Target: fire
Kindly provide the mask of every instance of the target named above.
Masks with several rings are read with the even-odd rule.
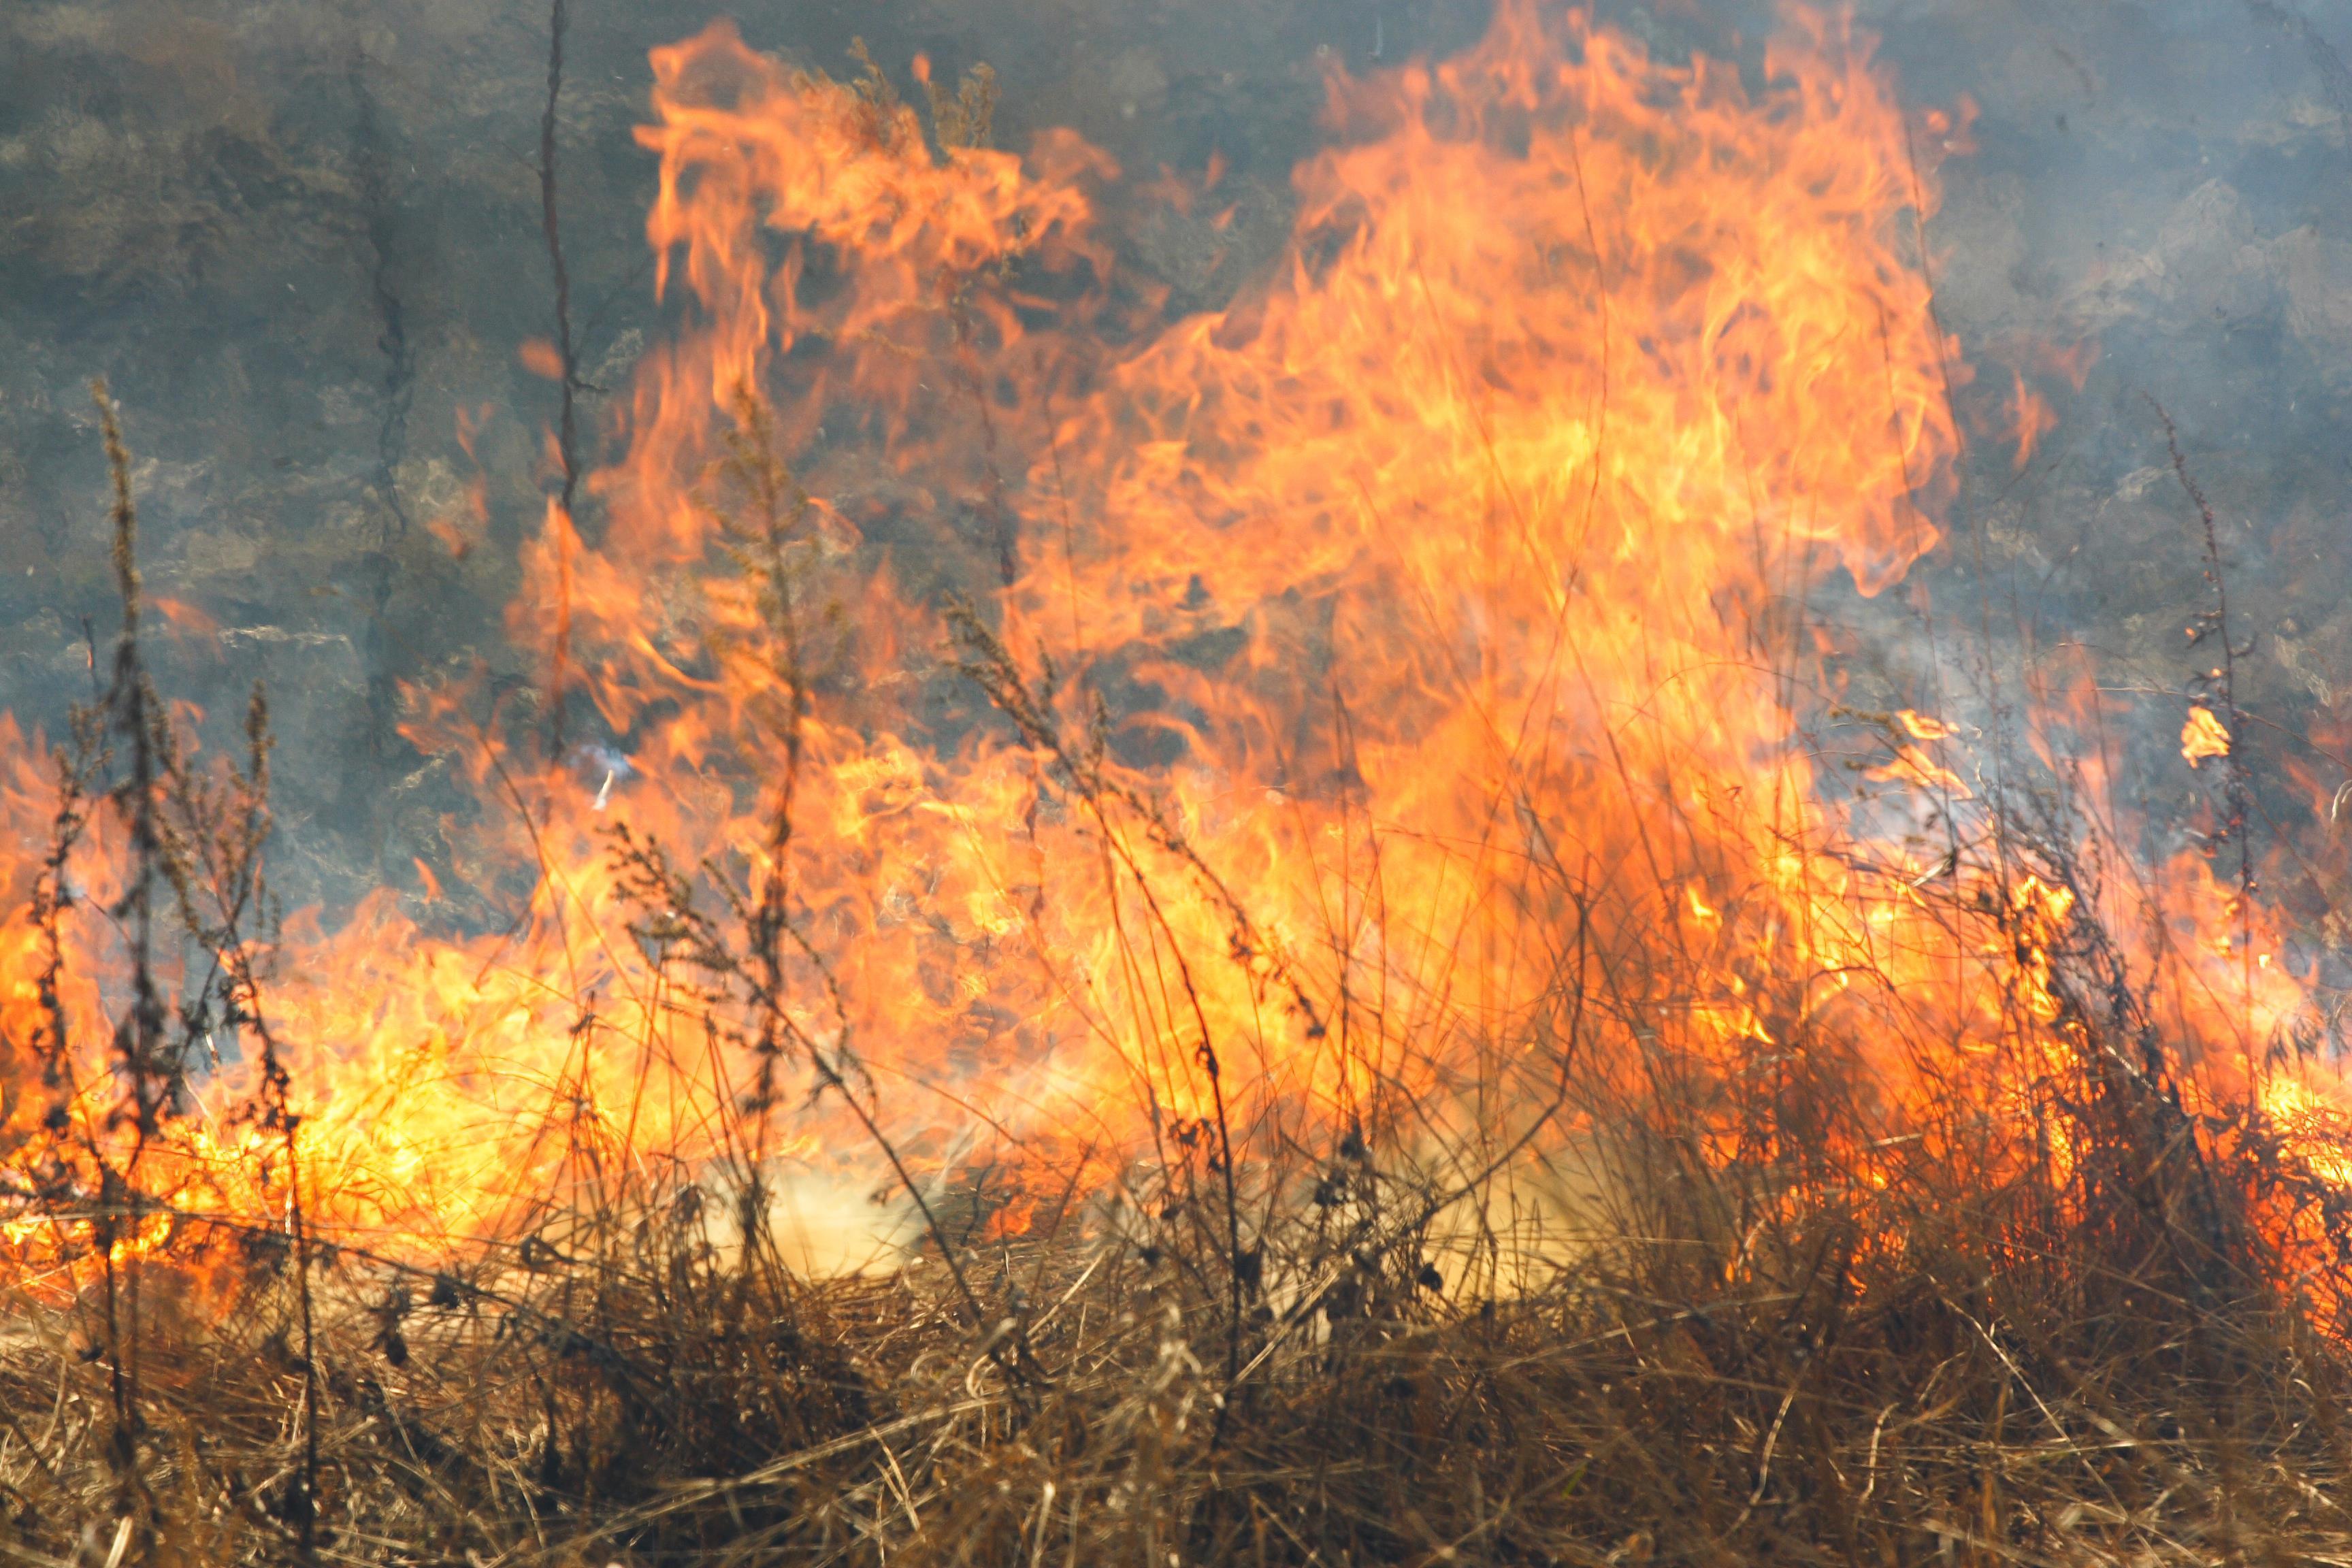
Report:
[[[2194,769],[2202,760],[2229,756],[2231,749],[2231,738],[2228,729],[2210,708],[2193,705],[2189,710],[2180,733],[2180,754]]]
[[[1966,371],[1936,320],[1918,237],[1958,118],[1910,123],[1864,43],[1842,23],[1801,15],[1751,89],[1727,64],[1666,64],[1612,30],[1515,4],[1468,55],[1331,82],[1328,147],[1296,171],[1297,224],[1284,259],[1224,310],[1166,324],[1135,314],[1093,220],[1111,161],[1066,132],[1012,153],[940,134],[878,81],[835,83],[756,56],[723,23],[653,55],[656,278],[693,323],[645,358],[625,412],[626,460],[591,478],[581,520],[551,502],[507,624],[543,676],[541,709],[518,709],[482,681],[413,692],[407,735],[469,779],[480,807],[457,864],[415,868],[429,902],[461,882],[506,911],[499,930],[447,936],[380,889],[339,930],[289,923],[267,998],[301,1121],[295,1148],[227,1115],[253,1074],[236,1048],[146,1161],[174,1206],[271,1226],[294,1183],[320,1235],[395,1254],[541,1233],[583,1182],[685,1179],[721,1157],[855,1165],[873,1130],[928,1171],[986,1144],[1108,1184],[1139,1152],[1239,1158],[1357,1129],[1507,1143],[1549,1102],[1564,1056],[1625,1084],[1660,1054],[1728,1071],[1837,1042],[1899,1114],[1923,1056],[1972,1059],[2012,1089],[2082,1048],[2053,967],[2084,895],[2027,877],[2006,889],[1990,948],[1934,900],[1978,871],[1847,816],[1796,731],[1837,697],[1811,604],[1832,590],[1880,595],[1934,547],[1961,447],[1948,394]],[[2193,938],[2232,926],[2201,863],[2178,880],[2163,1008],[2202,1039],[2268,1030],[2298,1005],[2282,965],[2246,978]],[[1906,709],[1873,779],[1914,828],[1969,801],[1963,729]],[[109,938],[85,898],[72,917],[73,1124],[106,1145]],[[725,890],[777,921],[758,997],[696,956]],[[31,746],[16,742],[8,792],[17,891],[37,872],[51,805]],[[23,915],[0,931],[11,1042],[38,1027],[39,931]],[[40,1115],[19,1062],[8,1136],[29,1151]],[[2229,747],[2201,707],[2182,735],[2191,763]],[[2302,1088],[2271,1087],[2271,1114],[2315,1117]],[[998,1235],[1028,1223],[1024,1196],[989,1220]],[[8,1234],[27,1258],[58,1243],[19,1226]],[[2252,1070],[2214,1068],[2217,1103]],[[2020,461],[2047,425],[2021,415]]]

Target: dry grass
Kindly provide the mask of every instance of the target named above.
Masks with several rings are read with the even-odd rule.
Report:
[[[2319,1562],[2352,1554],[2344,1511],[2343,1348],[2268,1292],[2203,1296],[2148,1258],[2135,1269],[2093,1245],[2030,1255],[1986,1245],[2004,1221],[1953,1192],[1813,1206],[1800,1218],[1737,1229],[1738,1182],[1691,1167],[1658,1170],[1621,1227],[1538,1289],[1496,1300],[1436,1288],[1416,1236],[1290,1215],[1240,1329],[1242,1375],[1223,1373],[1229,1296],[1213,1252],[1186,1245],[1181,1221],[1139,1242],[1077,1213],[966,1262],[1004,1324],[977,1337],[936,1258],[883,1279],[800,1280],[765,1249],[717,1247],[709,1216],[677,1200],[553,1263],[509,1253],[442,1278],[406,1276],[347,1253],[319,1266],[316,1554],[323,1561],[1186,1563]],[[299,1555],[302,1452],[299,1289],[284,1249],[260,1247],[236,1261],[233,1310],[167,1303],[169,1268],[152,1268],[132,1464],[111,1459],[110,1359],[83,1313],[29,1310],[4,1362],[15,1557],[103,1561],[120,1519],[156,1561],[280,1561]],[[1370,1156],[1337,1162],[1327,1176],[1420,1207]]]

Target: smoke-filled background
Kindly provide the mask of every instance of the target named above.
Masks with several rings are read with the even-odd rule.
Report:
[[[482,662],[511,687],[538,677],[503,633],[520,544],[556,480],[548,442],[558,395],[523,350],[555,330],[539,166],[549,59],[547,6],[505,0],[26,0],[0,18],[0,705],[52,732],[92,681],[87,628],[112,629],[102,458],[85,385],[109,378],[134,447],[148,589],[181,606],[161,658],[168,688],[227,721],[256,676],[269,682],[279,735],[280,889],[332,914],[372,886],[422,889],[427,870],[457,887],[427,920],[485,919],[451,871],[450,817],[468,798],[399,734],[401,688]],[[1885,602],[1845,607],[1869,632],[1845,652],[1854,701],[1914,702],[1939,678],[1944,709],[1979,713],[2022,672],[2063,667],[2147,700],[2128,784],[2159,835],[2192,831],[2213,787],[2176,755],[2183,683],[2216,657],[2183,633],[2208,599],[2201,537],[2167,458],[2158,404],[2216,509],[2241,672],[2263,813],[2289,826],[2346,775],[2327,756],[2336,702],[2352,690],[2347,369],[2352,315],[2352,16],[2270,1],[1895,0],[1859,8],[1909,108],[1953,110],[1951,146],[1929,150],[1943,198],[1927,237],[1941,325],[1959,340],[1954,403],[1973,443],[1939,551]],[[1291,212],[1288,170],[1317,145],[1327,78],[1462,48],[1484,31],[1486,8],[1456,0],[1217,0],[1213,4],[750,4],[728,7],[752,46],[846,78],[855,35],[907,94],[917,54],[945,81],[982,59],[1000,73],[999,145],[1068,125],[1118,160],[1103,220],[1121,300],[1171,318],[1221,305],[1282,252]],[[589,463],[621,449],[618,414],[636,356],[667,329],[643,230],[656,169],[631,132],[646,115],[647,48],[695,31],[718,12],[636,0],[575,0],[566,41],[555,167]],[[919,590],[986,584],[995,547],[981,518],[863,511],[866,540]],[[1599,16],[1675,59],[1698,50],[1760,72],[1769,6],[1601,5]],[[1936,626],[1991,627],[1990,652],[1930,646]],[[2273,885],[2315,935],[2328,889]],[[1174,199],[1215,165],[1215,201]]]

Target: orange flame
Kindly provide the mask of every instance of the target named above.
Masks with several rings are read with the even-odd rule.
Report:
[[[2021,473],[2028,467],[2043,437],[2057,426],[2057,416],[2045,398],[2027,384],[2021,372],[2014,374],[2014,399],[2016,409],[2016,450],[2012,467]]]
[[[1966,374],[1935,320],[1916,239],[1935,196],[1889,83],[1845,25],[1801,14],[1752,89],[1726,64],[1660,62],[1617,32],[1506,4],[1485,44],[1456,59],[1331,82],[1331,145],[1296,171],[1297,227],[1281,262],[1226,309],[1164,325],[1123,317],[1089,194],[1117,168],[1070,132],[1041,134],[1025,153],[931,146],[913,110],[753,55],[726,23],[653,54],[656,287],[689,294],[693,324],[643,361],[625,415],[626,459],[588,481],[604,526],[583,531],[551,500],[507,620],[511,638],[602,721],[595,745],[534,764],[487,680],[415,690],[405,733],[473,787],[477,819],[452,825],[452,887],[492,913],[476,937],[422,928],[385,889],[334,932],[293,921],[269,1005],[293,1060],[306,1210],[331,1232],[395,1251],[515,1233],[595,1170],[715,1159],[749,1115],[772,1150],[824,1159],[827,1111],[775,1109],[739,1001],[697,1000],[609,827],[661,844],[691,887],[777,888],[792,937],[768,1002],[811,1048],[862,1066],[872,1115],[934,1166],[978,1137],[1108,1169],[1138,1149],[1280,1142],[1401,1115],[1464,1127],[1461,1085],[1495,1072],[1523,1089],[1580,1031],[1626,1074],[1653,1049],[1728,1062],[1841,1031],[1899,1093],[1913,1043],[2031,1055],[2064,1044],[2052,959],[2081,894],[2029,878],[2005,891],[2008,942],[1979,952],[1926,905],[1934,866],[1865,839],[1892,875],[1867,873],[1794,728],[1822,646],[1798,610],[1838,575],[1876,595],[1935,545],[1959,447],[1946,390]],[[2168,883],[2173,1014],[2217,1041],[2274,1028],[2300,1002],[2282,965],[2241,977],[2199,934],[2232,927],[2201,861]],[[228,1059],[164,1167],[193,1205],[262,1220],[284,1213],[286,1178],[252,1129],[205,1119],[251,1077]],[[1023,682],[1026,734],[989,721],[939,658],[945,586],[988,584],[982,674]],[[1958,727],[1906,709],[1888,782],[1962,799]],[[47,787],[12,725],[6,789],[18,886],[38,863]],[[39,934],[20,916],[0,929],[9,1041],[36,1029]],[[104,1039],[103,923],[74,915],[80,1037]],[[2226,754],[2219,721],[2192,709],[2184,755]],[[95,1128],[106,1069],[88,1058],[74,1115]],[[1606,977],[1620,999],[1607,1020],[1560,1008]],[[1964,149],[1966,113],[1931,118],[1927,151]],[[1645,952],[1676,973],[1653,995],[1625,965]],[[1009,1235],[1033,1219],[1019,1199],[990,1223]]]
[[[2193,706],[2189,709],[2180,734],[2180,753],[2193,769],[2204,759],[2224,757],[2231,753],[2231,736],[2226,727],[2209,708]]]

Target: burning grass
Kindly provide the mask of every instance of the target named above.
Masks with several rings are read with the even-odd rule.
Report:
[[[2340,1552],[2347,1185],[2319,976],[2260,906],[2213,520],[2176,458],[2216,578],[2187,758],[2218,780],[2211,851],[2153,867],[2115,803],[2123,721],[2096,691],[1955,692],[1941,670],[1879,712],[1832,667],[1832,574],[1876,595],[1937,545],[1960,457],[1951,357],[1918,256],[1937,153],[1965,144],[1959,117],[1906,115],[1848,31],[1801,21],[1760,80],[1510,6],[1476,52],[1333,88],[1334,149],[1299,170],[1300,221],[1284,267],[1218,316],[1154,323],[1091,226],[1108,162],[1066,133],[991,150],[991,79],[932,91],[929,131],[874,60],[850,87],[754,56],[723,27],[655,54],[659,272],[692,296],[688,326],[641,366],[614,466],[582,476],[568,442],[509,625],[537,676],[410,691],[404,735],[473,791],[441,868],[502,919],[437,929],[381,890],[338,932],[278,918],[267,881],[268,730],[257,693],[241,762],[215,762],[147,678],[128,462],[109,422],[124,630],[66,747],[14,757],[21,910],[5,928],[7,1225],[16,1317],[0,1468],[28,1561],[1265,1563],[2324,1560]],[[1826,722],[1871,734],[1852,789],[1820,766]],[[947,563],[923,584],[881,542],[929,528]]]
[[[909,1265],[873,1277],[810,1279],[789,1266],[764,1220],[773,1198],[741,1172],[660,1185],[618,1177],[545,1232],[426,1268],[312,1242],[306,1270],[283,1228],[202,1227],[170,1252],[119,1266],[111,1289],[144,1291],[139,1317],[27,1304],[5,1359],[14,1554],[33,1562],[116,1557],[123,1542],[158,1561],[578,1562],[2315,1562],[2343,1552],[2345,1347],[2315,1307],[2326,1292],[2255,1243],[2242,1171],[2155,1095],[2074,1119],[2103,1096],[2089,1063],[2035,1110],[2084,1140],[2070,1163],[2015,1163],[2016,1124],[1961,1102],[1908,1136],[1956,1151],[1886,1182],[1839,1153],[1868,1129],[1837,1081],[1667,1080],[1614,1113],[1579,1201],[1550,1208],[1575,1234],[1529,1235],[1525,1181],[1459,1184],[1370,1138],[1245,1174],[1248,1249],[1234,1254],[1206,1159],[1123,1172],[1117,1199],[1045,1193],[1024,1234],[983,1241],[989,1204],[977,1191],[936,1194],[934,1233]]]
[[[1759,1243],[1726,1280],[1696,1247],[1581,1270],[1553,1290],[1490,1304],[1433,1300],[1396,1259],[1348,1268],[1349,1310],[1265,1360],[1239,1388],[1214,1374],[1221,1306],[1174,1262],[1024,1245],[1004,1255],[1025,1286],[1053,1292],[1028,1333],[1040,1368],[1025,1394],[979,1373],[952,1296],[911,1278],[812,1286],[765,1268],[718,1269],[693,1258],[690,1236],[674,1258],[579,1271],[580,1325],[529,1327],[530,1314],[481,1297],[410,1310],[399,1366],[357,1312],[324,1336],[318,1536],[325,1557],[370,1561],[2317,1561],[2342,1550],[2340,1436],[2328,1426],[2341,1358],[2280,1317],[2216,1310],[2105,1278],[2063,1289],[2056,1265],[2010,1279],[1957,1253],[1940,1272],[1886,1280]],[[26,1447],[12,1463],[20,1556],[97,1555],[125,1517],[142,1549],[166,1560],[278,1561],[294,1555],[301,1450],[285,1431],[299,1379],[281,1341],[184,1323],[154,1334],[140,1503],[126,1511],[120,1476],[103,1458],[102,1383],[69,1359],[12,1357],[10,1394]]]
[[[427,1254],[315,1231],[299,1206],[299,1121],[266,1071],[240,1119],[264,1137],[227,1151],[282,1207],[273,1217],[158,1178],[201,1164],[172,1138],[197,1030],[267,1025],[240,920],[267,907],[250,851],[266,829],[267,738],[257,715],[253,757],[218,795],[152,719],[144,796],[118,789],[67,811],[59,839],[154,803],[115,909],[145,885],[184,889],[183,920],[222,963],[141,1056],[125,1051],[111,1127],[152,1106],[153,1149],[67,1130],[26,1211],[80,1290],[21,1279],[5,1378],[12,1556],[29,1562],[675,1563],[793,1561],[1424,1563],[2325,1561],[2346,1551],[2344,1395],[2338,1186],[2312,1171],[2310,1140],[2187,1111],[2187,1055],[2147,1014],[2147,987],[2096,921],[2075,838],[1987,810],[1987,845],[1919,894],[2016,986],[2021,1027],[1981,1052],[1931,1052],[1895,1101],[1834,1014],[1727,1055],[1679,1048],[1664,1035],[1681,983],[1653,937],[1554,982],[1541,1101],[1465,1142],[1427,1086],[1370,1081],[1356,1119],[1277,1143],[1228,1121],[1178,1124],[1155,1155],[918,1176],[880,1124],[876,1087],[838,1042],[798,1035],[771,985],[796,939],[756,889],[709,914],[656,847],[617,835],[614,849],[682,997],[775,1031],[734,1046],[855,1110],[920,1221],[869,1273],[811,1273],[804,1215],[828,1195],[763,1150],[782,1085],[754,1082],[722,1109],[724,1157],[651,1161],[586,1116],[550,1125],[568,1183],[518,1236]],[[1061,739],[1002,645],[967,620],[968,669],[1056,764],[1071,801],[1134,854],[1165,823]],[[131,634],[65,779],[99,777],[152,702]],[[1591,954],[1600,888],[1562,880],[1560,945]],[[1633,1061],[1595,1058],[1594,1039],[1635,1041]],[[213,887],[232,891],[210,924],[194,912]],[[1790,1016],[1767,985],[1759,1016]]]

